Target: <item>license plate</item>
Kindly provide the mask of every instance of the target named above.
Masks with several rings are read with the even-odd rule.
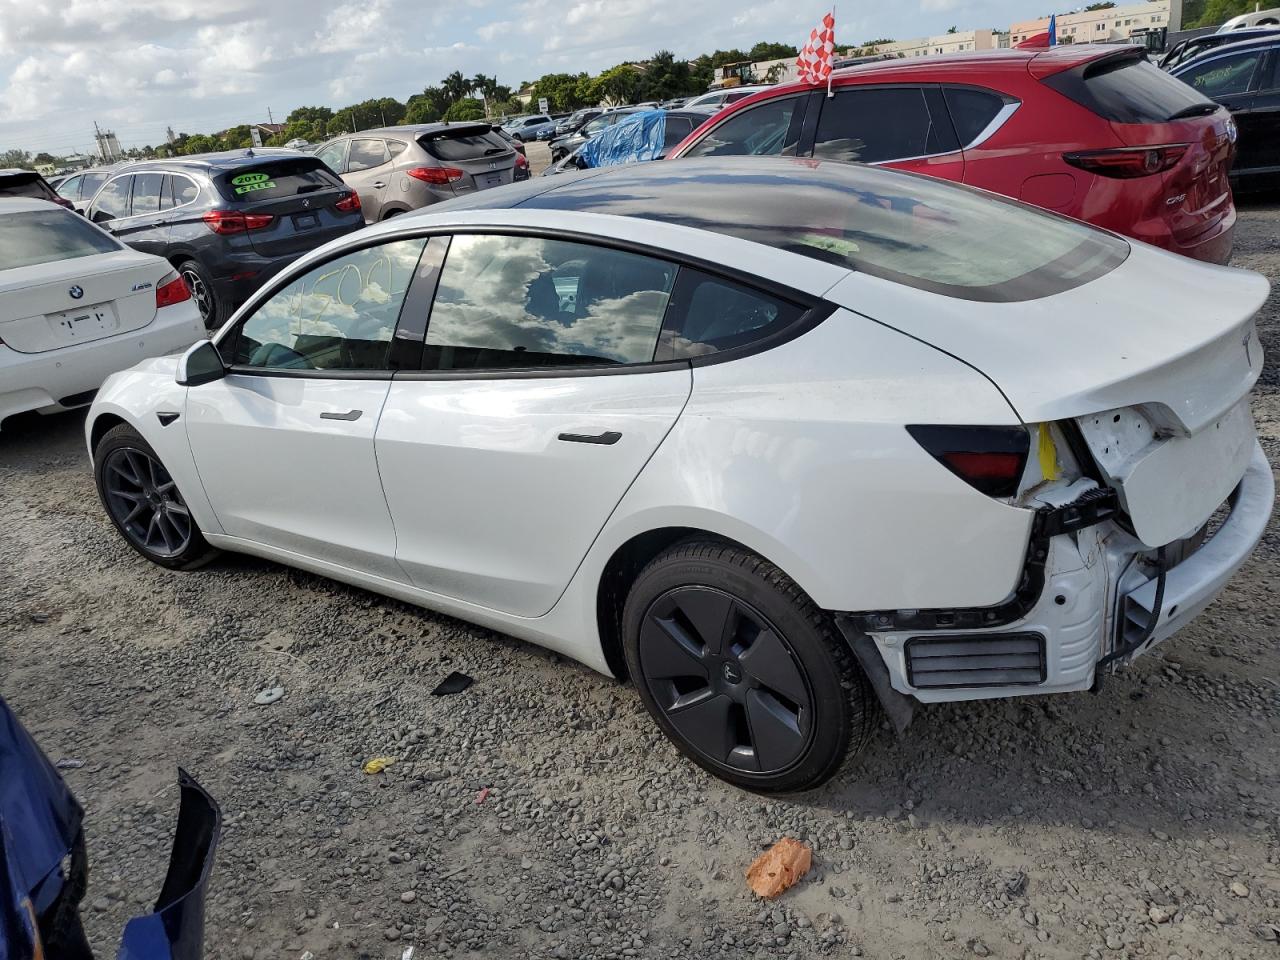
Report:
[[[293,216],[293,222],[296,229],[301,230],[315,229],[319,224],[318,215],[314,213],[308,213],[304,214],[298,214]]]
[[[119,325],[113,305],[109,303],[103,303],[65,312],[47,315],[47,320],[54,333],[64,340],[71,342],[94,339],[114,332]]]
[[[502,184],[502,176],[499,174],[489,174],[477,179],[481,188],[486,188],[498,186]]]

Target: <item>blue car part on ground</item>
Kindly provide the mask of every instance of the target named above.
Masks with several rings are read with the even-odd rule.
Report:
[[[0,697],[0,960],[92,960],[93,956],[80,924],[79,905],[86,891],[88,873],[83,831],[83,811],[60,775]],[[199,960],[203,953],[204,900],[221,829],[221,812],[212,797],[186,772],[179,769],[180,801],[178,822],[165,882],[153,913],[131,920],[125,927],[117,960]]]
[[[664,148],[666,112],[662,110],[648,110],[629,115],[624,119],[600,132],[580,148],[579,155],[586,168],[592,168],[650,161],[659,158]]]

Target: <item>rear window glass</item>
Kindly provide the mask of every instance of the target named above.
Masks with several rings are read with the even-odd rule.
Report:
[[[992,92],[970,88],[953,87],[944,89],[944,96],[961,146],[970,146],[996,117],[1006,103],[1002,97]]]
[[[580,210],[657,220],[722,233],[843,266],[904,285],[962,299],[995,302],[1030,300],[1075,288],[1114,269],[1128,256],[1129,246],[1123,240],[1080,223],[969,188],[925,177],[830,161],[758,157],[675,161],[619,167],[565,183],[522,202],[527,207]]]
[[[442,161],[459,161],[470,160],[507,153],[513,148],[499,135],[485,128],[456,131],[451,131],[422,135],[420,142],[429,154]]]
[[[56,195],[48,186],[39,174],[33,172],[29,175],[23,174],[6,175],[0,178],[0,196],[32,198],[41,199],[53,199]]]
[[[1162,123],[1183,115],[1213,110],[1212,102],[1190,87],[1144,59],[1121,59],[1092,64],[1048,77],[1044,80],[1045,84],[1107,120],[1120,123]]]
[[[88,173],[84,175],[82,184],[80,190],[80,199],[91,200],[105,181],[108,175],[105,171],[100,173]]]
[[[309,157],[269,162],[249,167],[238,167],[217,177],[219,191],[228,200],[244,202],[285,198],[343,186],[342,181],[325,167],[319,159]]]
[[[0,270],[118,251],[122,246],[100,229],[93,226],[79,215],[59,207],[38,211],[22,212],[0,215]]]

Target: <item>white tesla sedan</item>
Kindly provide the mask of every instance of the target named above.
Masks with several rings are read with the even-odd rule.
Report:
[[[78,214],[43,200],[0,198],[0,421],[13,414],[33,410],[48,413],[88,404],[105,378],[146,358],[182,351],[205,334],[187,289],[170,264],[161,258],[132,250]]]
[[[1253,320],[1269,289],[1258,274],[1204,265],[988,194],[898,172],[806,160],[747,158],[646,164],[531,182],[377,225],[311,253],[254,296],[209,343],[112,377],[94,403],[86,429],[101,498],[118,530],[142,555],[172,568],[193,568],[220,548],[275,559],[534,641],[612,675],[629,675],[657,723],[688,756],[723,779],[757,790],[793,790],[821,784],[866,738],[877,699],[901,725],[914,703],[1087,690],[1106,672],[1173,634],[1210,602],[1260,539],[1273,503],[1273,477],[1255,437],[1248,396],[1263,364]]]

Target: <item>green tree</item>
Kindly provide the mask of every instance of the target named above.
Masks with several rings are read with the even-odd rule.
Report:
[[[568,111],[586,105],[587,101],[579,99],[578,88],[581,81],[589,79],[586,73],[575,74],[559,73],[545,75],[535,82],[533,88],[533,102],[535,106],[538,99],[544,97],[548,100],[549,109],[554,112]]]
[[[710,57],[712,69],[728,64],[752,60],[751,56],[747,53],[737,48],[726,51],[717,50]]]
[[[1254,0],[1187,0],[1183,9],[1183,23],[1184,29],[1219,25],[1232,17],[1254,10]]]
[[[798,55],[798,49],[794,46],[785,43],[767,42],[762,41],[755,44],[748,53],[748,58],[755,62],[778,59],[793,58]]]
[[[946,32],[948,34],[955,34],[959,32],[957,26],[953,25],[948,28]]]
[[[186,138],[179,149],[179,153],[183,155],[191,155],[217,151],[222,149],[222,143],[217,139],[207,134],[198,134]]]
[[[1096,11],[1114,8],[1117,5],[1109,0],[1105,2],[1098,2],[1087,5],[1084,9],[1086,11]]]
[[[421,93],[412,95],[406,103],[406,111],[402,122],[414,124],[436,122],[440,120],[450,105],[448,98],[442,88],[434,86],[427,86]]]
[[[647,69],[642,76],[639,88],[638,99],[647,100],[663,100],[691,93],[695,89],[691,85],[691,72],[687,61],[677,60],[670,51],[660,50],[650,58]]]
[[[444,115],[444,120],[450,122],[458,122],[480,120],[484,118],[484,109],[481,101],[473,98],[462,98],[452,103]]]
[[[231,149],[246,148],[252,146],[252,140],[249,126],[243,124],[228,129],[222,133],[218,139],[222,149]]]
[[[58,158],[46,152],[38,152],[32,159],[33,166],[48,165],[54,165],[58,163]]]
[[[629,103],[635,99],[641,84],[641,77],[635,69],[625,64],[621,64],[602,73],[597,79],[599,96],[596,101],[607,99],[614,103]]]
[[[459,71],[455,70],[442,80],[441,86],[450,104],[455,102],[467,96],[471,88],[471,82]]]
[[[7,150],[0,154],[0,167],[13,167],[29,169],[33,169],[31,154],[27,151],[15,148]]]

